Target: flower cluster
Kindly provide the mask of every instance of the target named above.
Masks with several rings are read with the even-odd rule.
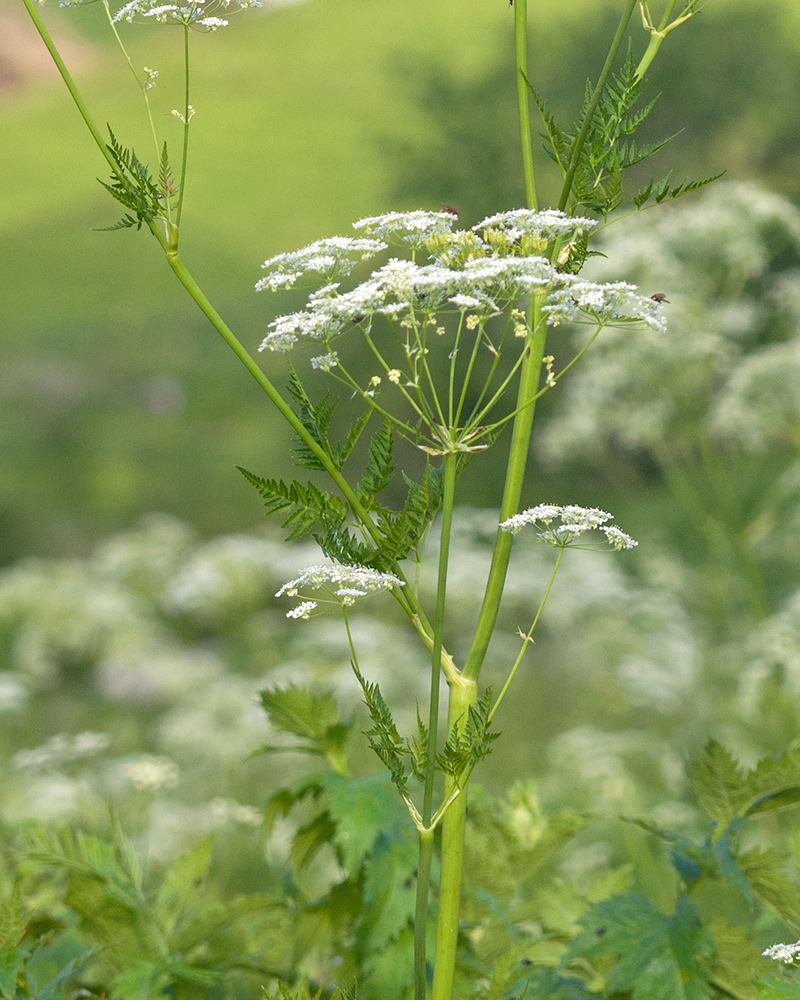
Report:
[[[800,941],[791,944],[779,943],[768,948],[762,952],[763,957],[770,958],[788,965],[793,965],[800,957]]]
[[[159,23],[198,27],[213,31],[220,27],[227,26],[229,22],[223,18],[216,16],[219,11],[230,13],[249,8],[258,8],[262,6],[261,0],[191,0],[185,4],[159,3],[155,0],[130,0],[112,17],[112,23],[123,21],[132,22],[138,17],[152,19]]]
[[[303,570],[300,576],[283,585],[274,596],[279,597],[285,594],[294,597],[300,595],[301,590],[320,590],[328,594],[343,607],[351,606],[357,598],[403,586],[403,582],[393,575],[367,567],[336,565],[330,566],[314,565]],[[319,605],[316,600],[305,600],[287,613],[286,617],[308,619],[311,612]]]
[[[56,768],[94,756],[108,748],[112,739],[106,733],[84,732],[72,736],[62,733],[52,737],[43,745],[34,749],[20,751],[13,757],[13,764],[17,769],[38,771]]]
[[[666,321],[659,303],[652,299],[635,294],[636,286],[623,282],[605,283],[601,284],[575,278],[550,294],[542,311],[548,315],[548,320],[554,327],[564,322],[594,322],[609,326],[639,322],[659,333],[666,332]]]
[[[179,784],[180,772],[178,765],[168,757],[145,754],[125,764],[124,770],[125,776],[137,791],[155,792],[164,789],[170,789],[175,787]]]
[[[340,237],[322,240],[297,252],[278,255],[263,264],[271,273],[257,284],[257,289],[289,287],[305,274],[321,275],[329,283],[311,295],[304,311],[278,317],[270,324],[260,349],[288,352],[303,338],[328,344],[351,324],[368,324],[372,317],[380,314],[403,325],[419,326],[421,316],[474,310],[476,325],[534,290],[545,291],[544,312],[552,326],[568,320],[616,325],[638,322],[662,332],[665,326],[659,302],[635,294],[635,287],[624,283],[595,284],[560,272],[541,254],[554,239],[581,239],[594,224],[591,220],[564,216],[562,212],[518,210],[489,217],[471,231],[450,231],[455,217],[449,213],[423,212],[390,213],[362,220],[354,225],[379,238],[372,240],[350,240]],[[433,262],[421,265],[414,260],[391,259],[351,291],[341,291],[332,278],[350,272],[357,258],[364,259],[386,246],[379,241],[399,234],[416,249],[424,245]]]
[[[438,235],[450,232],[457,217],[453,212],[431,212],[423,210],[416,210],[405,212],[391,212],[378,216],[364,218],[353,224],[355,230],[364,229],[367,233],[382,239],[399,238],[401,242],[415,249],[423,247],[429,239]]]
[[[541,504],[515,515],[499,524],[502,530],[516,534],[529,524],[540,528],[537,534],[538,539],[552,546],[563,548],[582,539],[587,532],[598,530],[604,535],[610,548],[616,551],[634,548],[639,544],[620,529],[607,523],[613,519],[612,515],[598,508],[586,508],[574,505],[563,506],[548,504]]]
[[[519,209],[496,214],[485,219],[473,228],[473,232],[480,233],[495,253],[528,255],[542,253],[553,241],[560,240],[567,247],[588,235],[598,225],[594,220],[578,217],[570,217],[558,210],[535,211],[530,209]]]
[[[359,261],[366,260],[385,249],[387,244],[377,239],[364,239],[341,237],[334,237],[319,240],[297,251],[278,254],[262,263],[262,268],[269,273],[256,284],[256,290],[288,288],[294,285],[299,278],[310,272],[322,276],[325,281],[330,282],[339,277],[348,275]]]

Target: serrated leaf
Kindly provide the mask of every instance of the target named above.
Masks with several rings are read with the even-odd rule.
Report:
[[[680,897],[673,914],[665,916],[645,898],[633,895],[613,897],[598,904],[579,920],[584,930],[572,943],[565,959],[615,957],[616,961],[607,975],[610,992],[630,992],[633,1000],[707,1000],[711,995],[708,975],[701,961],[713,953],[713,943],[709,934],[703,927],[696,908],[687,896]]]
[[[291,684],[285,688],[277,687],[260,691],[262,704],[275,730],[318,741],[330,727],[339,721],[339,709],[331,691],[317,695],[306,689]]]
[[[775,851],[756,848],[738,855],[738,863],[754,894],[778,913],[784,921],[794,924],[800,924],[800,888],[788,871],[786,859]]]
[[[328,809],[337,829],[332,840],[341,855],[343,867],[352,875],[357,873],[364,859],[381,834],[393,831],[402,826],[406,817],[399,800],[383,774],[372,775],[358,779],[346,778],[333,772],[320,777],[320,782],[326,792]]]
[[[708,967],[715,983],[735,997],[745,997],[753,995],[755,982],[760,973],[766,972],[771,964],[769,960],[762,958],[761,949],[754,944],[752,932],[745,926],[732,926],[722,914],[712,914],[706,923],[715,944],[715,953],[708,963]]]
[[[178,857],[168,871],[156,895],[156,902],[167,933],[171,933],[175,926],[188,909],[196,907],[199,889],[207,878],[211,863],[213,838],[208,836],[193,848]]]
[[[8,1000],[15,1000],[17,989],[17,978],[20,972],[24,969],[30,953],[24,950],[16,948],[0,949],[0,994]]]
[[[324,845],[332,843],[336,833],[336,826],[328,811],[319,814],[298,829],[293,838],[289,859],[295,874],[299,873],[309,864]]]
[[[367,466],[358,489],[359,496],[369,508],[377,495],[388,486],[391,481],[395,467],[392,463],[393,445],[392,424],[386,419],[380,429],[371,439],[369,447]]]
[[[715,740],[710,740],[702,751],[691,759],[689,767],[689,776],[692,788],[702,809],[717,826],[720,835],[751,798],[745,773],[727,749]]]
[[[418,861],[418,848],[415,838],[409,834],[391,837],[380,834],[370,852],[363,883],[363,910],[359,920],[364,948],[369,951],[380,950],[409,926],[414,916],[416,893],[416,868]]]

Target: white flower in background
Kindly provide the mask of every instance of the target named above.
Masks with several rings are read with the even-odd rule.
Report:
[[[23,708],[29,697],[28,691],[19,676],[10,671],[1,671],[0,676],[0,712],[16,712]]]
[[[762,952],[763,956],[783,963],[789,965],[794,965],[800,957],[800,941],[791,944],[779,943],[768,948]]]
[[[146,19],[165,24],[199,27],[211,31],[228,25],[228,21],[215,15],[221,11],[232,13],[248,8],[260,8],[263,4],[258,0],[192,0],[188,3],[180,4],[160,4],[152,0],[132,0],[117,11],[112,19],[112,23],[129,22],[139,19]]]
[[[516,534],[529,524],[538,527],[537,538],[545,543],[563,548],[583,539],[587,532],[597,530],[606,536],[606,543],[616,551],[635,548],[639,544],[616,526],[610,526],[606,523],[613,519],[612,515],[597,508],[586,508],[574,505],[563,506],[548,504],[541,504],[513,516],[500,524],[502,530]]]
[[[180,777],[180,770],[176,762],[165,756],[159,756],[146,754],[126,763],[123,769],[124,775],[137,791],[155,792],[164,789],[172,789],[178,785]]]
[[[275,255],[264,262],[261,267],[269,273],[257,282],[255,290],[290,288],[301,278],[309,275],[320,276],[329,282],[338,277],[348,275],[360,261],[365,261],[386,248],[387,244],[378,239],[352,238],[337,236],[318,240],[302,249]]]
[[[358,598],[403,586],[403,582],[391,574],[378,571],[369,567],[336,565],[326,566],[316,565],[307,568],[295,579],[283,585],[274,596],[280,597],[285,594],[294,597],[300,595],[303,590],[321,591],[329,595],[337,603],[344,607],[352,605]],[[286,614],[292,618],[308,618],[311,610],[318,605],[316,601],[305,601]]]
[[[600,284],[573,277],[568,279],[565,275],[565,286],[548,294],[547,303],[541,308],[553,327],[565,322],[580,323],[593,322],[607,326],[641,324],[659,333],[666,333],[666,320],[661,305],[653,299],[636,294],[636,286],[623,282]]]
[[[210,804],[215,822],[220,826],[235,824],[252,827],[260,827],[263,821],[263,815],[253,807],[245,805],[231,799],[215,798]]]
[[[109,734],[87,731],[73,736],[63,733],[52,737],[42,746],[29,750],[19,751],[12,759],[13,766],[19,770],[28,770],[39,771],[57,768],[93,757],[107,749],[111,742],[111,738]]]

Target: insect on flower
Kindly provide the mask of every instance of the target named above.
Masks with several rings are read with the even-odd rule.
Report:
[[[665,294],[659,292],[649,296],[652,300],[659,304],[665,303],[669,304],[669,300],[667,299]]]
[[[439,203],[443,211],[457,218],[459,217],[459,213],[456,209],[449,205],[444,203]]]

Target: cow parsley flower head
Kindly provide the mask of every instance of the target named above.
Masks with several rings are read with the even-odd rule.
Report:
[[[537,537],[540,541],[562,549],[581,540],[588,532],[597,530],[605,536],[605,542],[591,547],[607,546],[616,551],[635,548],[638,543],[616,526],[607,525],[614,516],[598,508],[586,508],[575,505],[564,506],[549,504],[541,504],[513,516],[500,524],[502,530],[516,534],[529,524],[538,528]]]
[[[639,323],[659,333],[666,332],[666,321],[660,304],[651,298],[636,295],[636,286],[624,282],[596,283],[565,275],[562,286],[553,290],[547,297],[547,303],[542,308],[552,326],[556,326],[563,322],[586,323],[601,323],[608,326],[629,325]]]
[[[98,754],[107,749],[111,742],[111,738],[108,734],[89,731],[72,735],[61,733],[50,738],[45,744],[33,749],[19,751],[12,759],[13,766],[20,770],[40,771],[60,768],[66,765],[85,760]]]
[[[449,212],[434,212],[422,210],[416,210],[405,212],[390,212],[377,216],[363,218],[352,225],[354,229],[363,229],[369,234],[382,239],[397,239],[414,249],[422,248],[430,238],[450,231],[457,217]]]
[[[351,606],[358,598],[404,585],[402,581],[390,573],[386,573],[364,566],[348,566],[336,564],[327,566],[317,565],[308,567],[296,578],[283,585],[275,596],[304,596],[303,591],[320,591],[328,596],[333,602],[345,607]],[[305,600],[287,613],[287,617],[307,619],[319,603],[313,600]]]
[[[800,957],[800,941],[791,944],[779,943],[768,948],[762,952],[763,957],[770,958],[788,965],[794,965]]]
[[[377,239],[364,239],[335,236],[318,240],[299,250],[279,254],[265,261],[261,267],[269,273],[257,282],[255,290],[290,288],[301,278],[310,274],[321,277],[329,282],[339,277],[348,275],[360,261],[366,260],[385,249],[387,244]]]
[[[567,247],[585,236],[596,227],[597,222],[588,218],[570,217],[558,210],[552,209],[537,211],[530,209],[517,209],[490,216],[473,227],[473,232],[480,233],[483,239],[495,253],[524,255],[541,254],[555,239],[561,239]]]
[[[154,0],[131,0],[116,12],[112,19],[112,23],[123,21],[132,22],[140,18],[157,21],[158,23],[197,27],[213,31],[230,23],[225,19],[216,15],[220,12],[232,13],[251,7],[259,9],[262,5],[261,0],[191,0],[187,3],[158,3]]]

